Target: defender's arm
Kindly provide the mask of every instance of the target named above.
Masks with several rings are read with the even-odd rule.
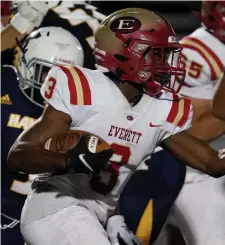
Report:
[[[1,33],[1,51],[6,50],[4,49],[12,48],[16,46],[16,37],[19,40],[23,39],[26,35],[26,34],[23,35],[12,26],[11,25],[7,25]]]
[[[49,8],[47,2],[41,1],[19,1],[18,4],[18,13],[15,14],[11,20],[9,25],[2,31],[1,36],[2,45],[1,47],[1,51],[6,49],[9,48],[13,48],[16,44],[16,38],[20,40],[33,31],[35,27],[39,27],[43,19],[47,13]]]

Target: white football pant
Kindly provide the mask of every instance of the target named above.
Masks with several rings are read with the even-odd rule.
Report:
[[[187,245],[225,245],[225,177],[218,178],[207,177],[201,181],[193,183],[185,183],[175,203],[170,216],[168,222],[178,227],[183,235]],[[154,245],[169,245],[169,244],[166,238],[165,229],[163,234],[161,236]]]
[[[225,243],[225,177],[218,178],[208,177],[201,181],[194,183],[185,183],[185,184],[175,203],[173,211],[172,211],[175,224],[179,227],[186,240],[189,245],[224,245]]]
[[[33,203],[37,200],[36,207],[30,203],[26,201],[25,205],[22,212],[21,219],[21,232],[27,245],[111,245],[108,239],[107,233],[99,221],[96,215],[83,205],[76,202],[53,213],[46,212],[45,207],[47,208],[48,204],[48,199],[47,195],[50,193],[46,193],[46,203],[42,198],[34,198],[39,195],[33,193],[31,197]],[[68,198],[64,196],[60,198],[62,203],[64,198]],[[39,213],[36,217],[35,212]],[[42,199],[42,203],[39,201]],[[45,196],[43,193],[41,195]],[[37,209],[39,205],[39,210]],[[41,212],[43,214],[40,216]],[[65,203],[68,201],[67,199]]]

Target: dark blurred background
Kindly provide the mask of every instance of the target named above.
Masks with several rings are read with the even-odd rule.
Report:
[[[134,7],[141,7],[153,10],[159,12],[169,19],[176,32],[179,37],[189,34],[193,31],[200,26],[200,22],[197,16],[192,12],[199,11],[201,7],[201,1],[180,1],[89,1],[94,5],[99,7],[106,15],[110,14],[115,11],[119,10],[123,8]]]

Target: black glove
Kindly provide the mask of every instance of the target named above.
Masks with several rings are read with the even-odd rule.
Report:
[[[80,139],[78,143],[73,149],[69,150],[65,153],[66,165],[66,172],[78,173],[91,174],[89,173],[99,174],[101,170],[102,170],[106,167],[109,160],[113,154],[113,149],[105,150],[102,151],[98,153],[91,153],[88,149],[87,144],[88,140],[88,136],[89,135],[85,134]]]

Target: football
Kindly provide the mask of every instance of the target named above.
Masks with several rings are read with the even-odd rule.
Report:
[[[77,130],[68,130],[70,131],[56,135],[53,136],[40,144],[40,147],[45,148],[43,149],[55,152],[59,152],[63,153],[70,149],[74,148],[78,143],[80,138],[84,135],[86,134],[86,140],[85,138],[88,148],[88,150],[93,153],[101,152],[103,150],[112,149],[112,147],[105,141],[99,137],[95,135],[88,132]]]

